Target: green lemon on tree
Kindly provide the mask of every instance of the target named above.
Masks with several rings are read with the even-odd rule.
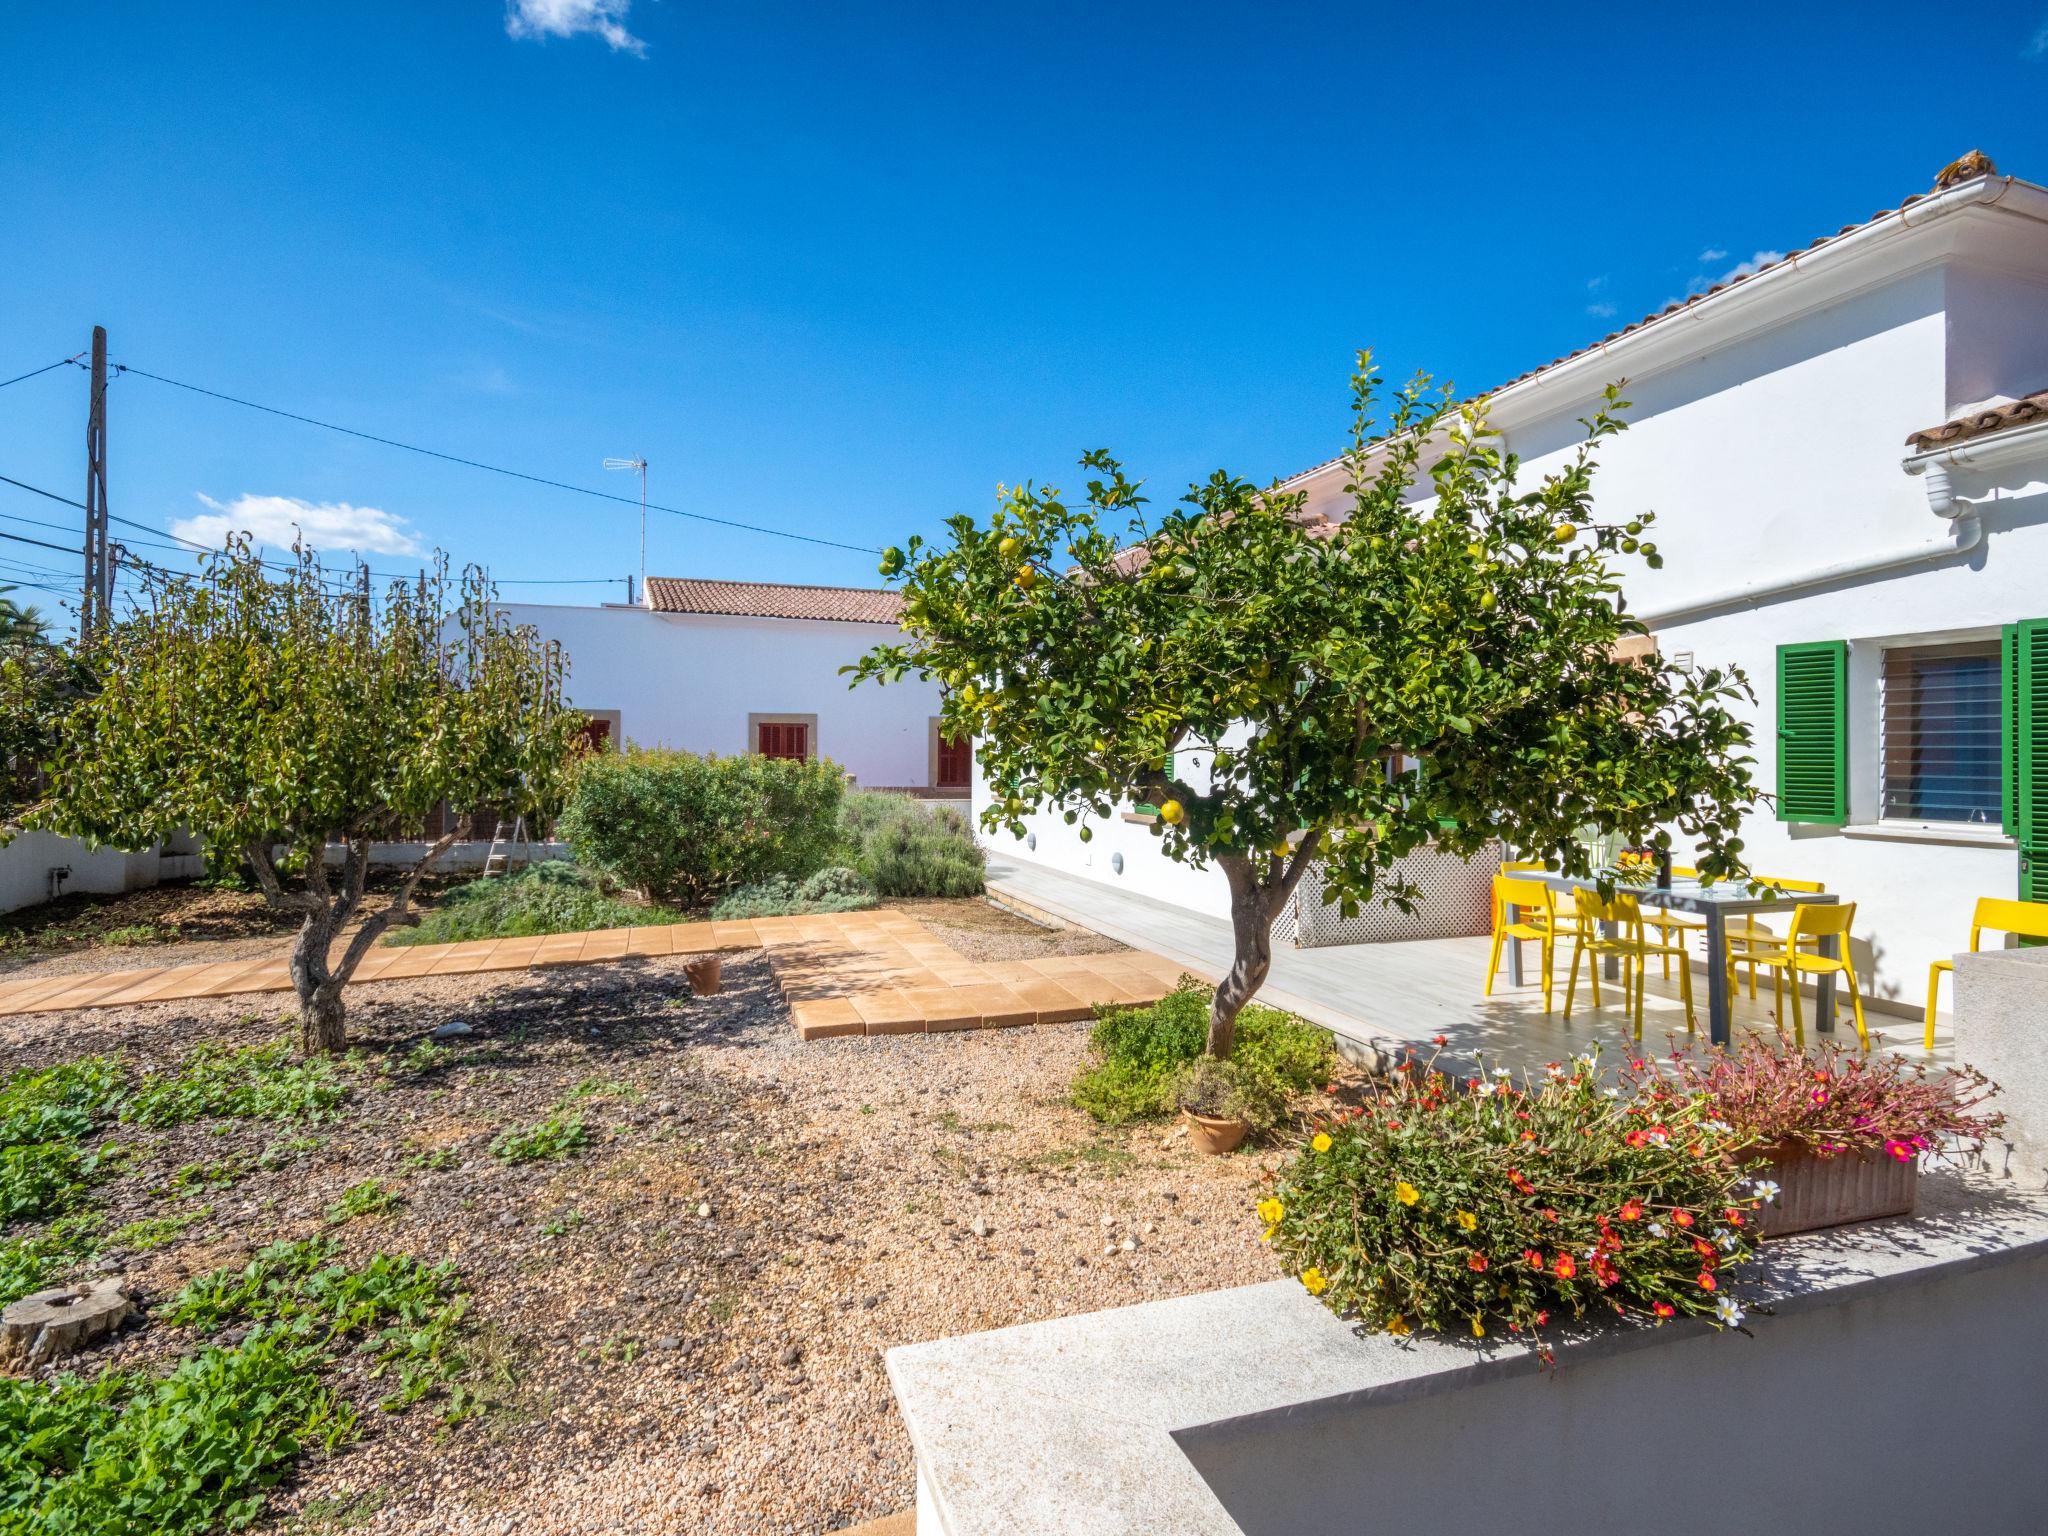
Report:
[[[999,556],[1006,561],[1015,560],[1023,549],[1022,541],[1013,536],[1008,536],[1000,540],[997,547]]]
[[[1078,835],[1079,841],[1086,843],[1092,840],[1092,829],[1084,824],[1078,830]]]
[[[1485,554],[1484,545],[1474,542],[1466,545],[1466,552],[1471,559],[1476,560],[1482,559]]]
[[[1569,522],[1565,522],[1557,525],[1554,531],[1555,541],[1560,544],[1569,543],[1575,538],[1578,530],[1575,525]]]
[[[892,546],[884,551],[879,566],[880,573],[885,576],[894,576],[902,571],[905,560],[904,553],[900,547]]]
[[[1485,612],[1492,612],[1497,608],[1498,602],[1497,595],[1492,591],[1487,591],[1480,597],[1480,609]]]

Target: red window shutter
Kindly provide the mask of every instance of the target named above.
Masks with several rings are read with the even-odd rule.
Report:
[[[965,788],[971,784],[972,764],[972,752],[971,737],[947,738],[942,736],[939,740],[937,754],[937,787],[950,788]]]
[[[801,761],[808,760],[808,726],[802,723],[777,723],[763,722],[758,727],[758,752],[764,757]]]
[[[586,719],[581,731],[586,750],[593,753],[603,753],[611,748],[611,720],[603,718],[592,717]]]

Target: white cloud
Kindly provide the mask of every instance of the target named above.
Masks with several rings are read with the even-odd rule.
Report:
[[[1688,282],[1684,293],[1666,301],[1668,305],[1754,273],[1763,268],[1784,259],[1785,252],[1774,250],[1758,250],[1750,257],[1716,274],[1704,271],[1695,274]],[[1701,253],[1702,263],[1724,260],[1729,253],[1724,250],[1709,248]]]
[[[2048,20],[2044,20],[2023,49],[2022,57],[2029,61],[2040,61],[2048,58]]]
[[[1588,280],[1586,285],[1588,292],[1598,292],[1606,288],[1610,281],[1610,275],[1603,274]]]
[[[1611,318],[1618,312],[1615,304],[1607,302],[1597,302],[1586,305],[1586,311],[1589,315],[1599,318]]]
[[[218,549],[231,533],[246,532],[265,547],[287,548],[298,538],[317,550],[416,556],[423,550],[407,522],[383,510],[340,502],[313,503],[293,497],[243,495],[225,504],[201,493],[196,498],[211,511],[175,522],[170,532],[179,539]]]
[[[628,31],[624,23],[632,0],[506,0],[506,34],[515,39],[558,37],[567,38],[586,33],[598,35],[613,49],[644,58],[648,45]]]
[[[1698,258],[1700,264],[1709,264],[1725,260],[1729,253],[1724,249],[1708,247],[1701,252]]]

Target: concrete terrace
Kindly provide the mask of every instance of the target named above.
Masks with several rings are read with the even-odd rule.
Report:
[[[1568,951],[1559,953],[1554,1010],[1546,1016],[1536,979],[1536,947],[1526,948],[1528,986],[1509,986],[1505,959],[1492,997],[1482,995],[1489,939],[1474,937],[1300,949],[1277,946],[1270,975],[1257,1000],[1321,1023],[1364,1055],[1384,1057],[1443,1035],[1446,1065],[1464,1069],[1482,1055],[1487,1064],[1522,1071],[1599,1044],[1610,1061],[1632,1046],[1632,1020],[1624,1020],[1618,985],[1601,988],[1605,1007],[1593,1009],[1583,968],[1571,1021],[1562,1018]],[[1072,923],[1144,949],[1212,982],[1221,977],[1234,951],[1226,921],[1071,874],[997,856],[988,862],[989,894],[1008,905]],[[1922,1050],[1921,1021],[1873,1011],[1866,1000],[1866,1022],[1876,1046],[1947,1065],[1954,1058],[1947,1018],[1939,1019],[1934,1052]],[[1666,982],[1653,973],[1645,998],[1643,1046],[1662,1050],[1669,1036],[1685,1039],[1685,1018],[1675,975]],[[1774,1030],[1767,976],[1754,1003],[1743,993],[1734,1004],[1735,1029]],[[1845,994],[1835,1035],[1817,1033],[1809,999],[1806,1039],[1856,1043]],[[1694,981],[1700,1041],[1706,1038],[1704,978],[1696,964]]]

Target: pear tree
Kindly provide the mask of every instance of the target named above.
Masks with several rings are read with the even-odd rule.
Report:
[[[564,659],[558,647],[506,621],[482,572],[472,567],[452,583],[445,562],[373,596],[367,570],[330,573],[305,549],[279,575],[241,541],[207,558],[197,577],[148,569],[130,611],[92,639],[81,659],[83,686],[38,704],[11,671],[0,715],[11,722],[9,742],[40,744],[35,791],[14,822],[131,849],[187,828],[217,851],[239,852],[270,906],[303,918],[290,959],[304,1052],[333,1052],[345,1047],[344,984],[389,927],[416,920],[410,905],[420,879],[463,832],[470,807],[530,814],[558,805],[582,720],[563,706]],[[441,802],[466,813],[409,867],[386,903],[369,910],[370,843],[420,827]]]
[[[1610,387],[1570,458],[1532,484],[1487,422],[1483,404],[1459,404],[1422,375],[1387,399],[1368,353],[1355,370],[1345,514],[1318,518],[1302,495],[1217,472],[1155,519],[1139,484],[1105,451],[1087,453],[1084,498],[1029,483],[1004,491],[988,525],[957,515],[937,542],[915,537],[885,554],[881,570],[901,586],[903,639],[874,649],[849,671],[884,682],[914,674],[944,683],[943,728],[972,735],[993,793],[983,827],[1023,836],[1025,816],[1051,807],[1072,823],[1133,802],[1156,806],[1160,852],[1187,865],[1220,867],[1230,892],[1236,954],[1212,1004],[1208,1051],[1228,1057],[1237,1015],[1270,970],[1272,924],[1313,862],[1323,865],[1324,898],[1351,915],[1375,899],[1410,909],[1418,897],[1399,861],[1429,842],[1466,857],[1544,857],[1569,873],[1590,874],[1586,829],[1665,846],[1680,831],[1707,876],[1739,872],[1743,813],[1757,801],[1740,670],[1680,667],[1656,655],[1622,595],[1628,565],[1660,565],[1647,509],[1602,521],[1592,499],[1598,448],[1622,428],[1626,402]],[[1206,776],[1178,771],[1193,754],[1207,757]]]

